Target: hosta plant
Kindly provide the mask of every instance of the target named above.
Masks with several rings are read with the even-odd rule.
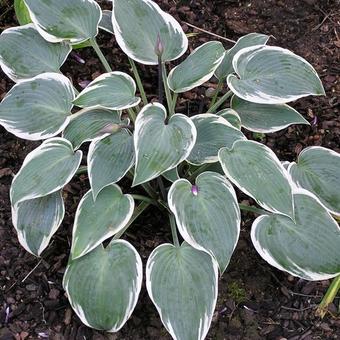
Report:
[[[269,36],[252,33],[242,37],[228,50],[220,41],[210,41],[187,53],[188,38],[177,21],[151,0],[113,0],[112,12],[102,10],[94,0],[23,0],[22,4],[29,20],[22,26],[7,29],[0,35],[0,61],[3,72],[16,83],[0,104],[0,124],[19,138],[44,141],[29,154],[13,180],[10,192],[13,222],[21,245],[33,255],[40,256],[63,221],[64,214],[63,187],[81,172],[88,172],[90,189],[81,200],[75,215],[69,260],[64,277],[63,284],[71,305],[83,323],[96,329],[116,332],[123,326],[135,308],[144,278],[149,296],[159,312],[163,324],[174,339],[187,340],[204,339],[210,326],[217,299],[219,278],[227,268],[239,238],[242,209],[259,214],[251,227],[251,239],[260,256],[276,268],[307,280],[324,280],[340,274],[340,230],[334,216],[340,216],[340,155],[323,147],[307,147],[293,163],[281,162],[273,151],[263,144],[248,139],[253,133],[270,133],[281,130],[293,124],[309,124],[304,117],[287,104],[305,96],[326,94],[314,68],[304,59],[285,49],[268,45]],[[159,245],[149,256],[144,274],[141,258],[134,246],[122,238],[128,227],[148,206],[154,213],[165,214],[164,225],[169,220],[173,242]],[[74,47],[85,42],[94,48],[106,71],[79,92],[59,70]],[[100,27],[111,33],[131,64],[131,74],[112,69],[95,41]],[[176,108],[181,94],[218,79],[216,89],[208,92],[210,104],[203,113],[192,110],[180,112]],[[146,94],[135,63],[159,66],[158,100],[152,103]],[[253,199],[258,206],[245,206],[238,203],[235,187]],[[131,187],[117,185],[124,176]],[[82,164],[85,149],[88,164]]]

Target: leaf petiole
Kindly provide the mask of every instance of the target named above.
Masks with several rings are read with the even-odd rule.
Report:
[[[89,40],[89,41],[103,65],[107,73],[112,72],[112,70],[109,64],[101,50],[95,38],[93,38]]]

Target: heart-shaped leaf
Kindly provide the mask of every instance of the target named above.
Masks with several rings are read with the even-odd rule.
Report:
[[[101,20],[99,24],[99,28],[108,32],[112,34],[114,34],[114,32],[112,24],[112,11],[108,10],[103,10],[102,12],[102,16]]]
[[[0,124],[5,127],[8,131],[21,138],[31,140],[38,140],[50,138],[60,133],[65,127],[69,123],[71,112],[73,106],[72,101],[75,96],[73,87],[70,81],[64,75],[53,73],[45,73],[28,80],[23,81],[15,85],[7,94],[0,105]]]
[[[209,255],[192,247],[188,244],[184,242],[181,247],[176,247],[170,244],[163,244],[156,248],[151,254],[148,260],[146,268],[146,284],[148,293],[159,313],[163,324],[168,331],[175,340],[182,340],[186,339],[195,340],[203,340],[208,332],[216,304],[218,289],[218,267],[216,261]]]
[[[299,113],[291,107],[285,104],[275,104],[271,105],[265,104],[260,104],[249,102],[235,96],[234,95],[231,101],[231,106],[239,115],[242,122],[242,126],[251,131],[262,133],[272,133],[284,129],[293,124],[305,124],[309,125],[309,122]]]
[[[124,228],[129,221],[133,213],[134,207],[134,199],[129,195],[124,195],[118,185],[109,185],[102,190],[97,196],[95,201],[92,190],[87,192],[80,202],[76,213],[73,231],[71,252],[72,260],[83,256],[91,251],[104,241]]]
[[[143,108],[137,117],[135,125],[134,142],[136,158],[136,164],[135,175],[133,183],[134,186],[146,182],[175,167],[184,160],[185,160],[190,153],[195,143],[197,133],[194,125],[189,118],[181,114],[176,114],[172,116],[167,124],[165,123],[166,117],[166,109],[160,104],[157,103],[153,104],[149,104]]]
[[[241,123],[241,119],[239,115],[235,110],[228,108],[227,109],[223,109],[215,114],[222,117],[226,120],[233,126],[239,130],[241,130],[242,125]]]
[[[286,271],[295,276],[308,280],[325,280],[336,276],[340,274],[340,230],[338,225],[316,197],[308,191],[301,189],[297,189],[294,193],[295,215],[296,224],[290,219],[281,215],[260,216],[254,222],[252,227],[251,236],[254,246],[263,259],[275,267],[281,270]]]
[[[328,210],[335,215],[340,215],[340,154],[327,148],[319,147],[310,147],[303,150],[299,155],[297,163],[294,162],[289,165],[288,171],[296,185],[309,191],[315,194]]]
[[[253,46],[258,45],[265,45],[269,39],[269,36],[262,34],[254,33],[250,33],[238,39],[235,45],[225,53],[224,57],[222,61],[218,67],[215,72],[215,76],[221,81],[225,79],[229,74],[234,73],[233,64],[232,66],[233,59],[237,52],[244,48]]]
[[[122,122],[120,118],[120,113],[117,111],[108,110],[103,108],[91,108],[82,110],[75,114],[71,116],[70,122],[66,128],[63,132],[63,138],[69,140],[73,145],[76,150],[85,142],[90,141],[105,134],[111,128],[113,133],[114,128],[119,129],[119,126]]]
[[[62,66],[71,50],[70,46],[62,43],[53,44],[43,39],[35,28],[33,24],[29,24],[19,27],[12,27],[4,30],[0,36],[0,65],[4,73],[11,79],[16,82],[33,77],[45,72],[59,72],[60,67]]]
[[[206,251],[213,256],[217,261],[222,274],[227,267],[238,240],[240,231],[240,225],[241,219],[236,194],[231,184],[222,176],[216,173],[208,171],[197,176],[195,186],[185,179],[178,179],[171,187],[168,194],[169,207],[176,217],[177,226],[184,240],[194,247],[200,250]]]
[[[195,145],[187,159],[187,161],[198,166],[205,163],[211,163],[218,162],[218,153],[221,148],[226,147],[231,148],[236,140],[246,139],[246,138],[241,131],[235,128],[226,120],[222,117],[214,114],[199,114],[191,118],[197,130],[197,137]]]
[[[117,42],[123,51],[131,58],[138,62],[148,65],[158,65],[158,57],[155,50],[157,42],[161,41],[163,49],[162,57],[162,61],[170,61],[178,58],[186,52],[188,45],[188,40],[179,23],[169,14],[161,10],[159,6],[154,2],[150,0],[114,0],[113,4],[112,19],[114,31]]]
[[[43,38],[53,43],[64,41],[68,41],[75,44],[82,42],[95,37],[98,33],[98,25],[101,19],[102,14],[100,6],[93,0],[60,0],[56,1],[50,0],[24,0],[28,8],[31,18],[37,29]]]
[[[87,86],[77,97],[74,101],[74,105],[81,107],[96,107],[98,106],[114,110],[123,110],[138,105],[141,98],[135,97],[136,89],[136,85],[132,77],[125,73],[116,71],[117,72],[105,73],[98,77]]]
[[[169,73],[168,80],[169,87],[176,93],[180,93],[188,91],[203,84],[211,78],[224,56],[225,50],[222,44],[217,41],[211,41],[202,45],[196,49],[180,64]]]
[[[71,306],[84,324],[95,329],[116,332],[122,327],[131,315],[136,305],[141,288],[143,271],[141,258],[133,246],[124,240],[114,240],[105,249],[100,245],[85,256],[70,262],[66,269],[63,281],[63,286],[68,296]]]
[[[112,134],[108,135],[107,134],[94,140],[90,145],[87,160],[89,177],[92,191],[95,199],[99,192],[108,185],[118,182],[131,168],[134,164],[135,158],[134,151],[133,138],[131,134],[128,130],[123,129]]]
[[[262,104],[283,104],[311,95],[326,95],[319,77],[315,70],[307,61],[288,50],[277,47],[270,46],[256,46],[243,49],[236,54],[233,60],[233,66],[239,77],[233,75],[229,75],[227,81],[229,87],[238,97],[251,102]]]
[[[24,201],[12,207],[12,222],[18,234],[18,238],[20,243],[27,251],[36,256],[39,256],[48,245],[52,237],[59,227],[64,217],[64,212],[65,212],[63,199],[60,190],[46,196]]]
[[[30,17],[29,12],[24,2],[24,0],[14,0],[14,8],[16,17],[20,25],[25,25],[32,22]]]
[[[80,164],[82,157],[82,151],[79,150],[74,153],[71,143],[65,139],[59,138],[53,138],[43,142],[40,146],[27,155],[20,170],[13,179],[10,192],[11,200],[13,206],[23,201],[43,197],[59,190],[70,181],[77,170]]]
[[[294,212],[292,190],[289,175],[280,162],[272,150],[260,143],[253,141],[245,141],[241,140],[235,142],[232,149],[224,148],[219,151],[219,160],[227,177],[245,193],[256,200],[256,202],[264,208],[275,213],[281,213],[293,219],[294,219]]]

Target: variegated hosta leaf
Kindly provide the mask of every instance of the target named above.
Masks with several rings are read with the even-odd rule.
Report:
[[[108,10],[103,10],[102,12],[102,16],[101,20],[99,24],[99,28],[108,32],[112,34],[114,34],[114,32],[112,24],[112,11]]]
[[[224,57],[222,61],[218,67],[215,72],[215,76],[221,81],[225,79],[229,74],[234,73],[233,64],[232,64],[235,54],[244,48],[253,46],[258,45],[265,45],[269,39],[269,36],[262,34],[254,33],[250,33],[238,39],[238,40],[234,46],[226,52]]]
[[[168,200],[170,209],[175,215],[178,228],[184,240],[194,247],[200,250],[206,251],[213,256],[217,261],[222,274],[227,267],[238,240],[240,231],[240,212],[235,191],[229,181],[217,173],[208,171],[197,176],[195,186],[185,179],[180,179],[173,183],[168,194]]]
[[[64,43],[58,44],[53,44],[43,39],[35,28],[33,24],[26,24],[28,25],[17,27],[12,27],[4,30],[0,36],[0,65],[4,73],[11,79],[16,82],[26,79],[28,79],[45,72],[58,72],[61,66],[62,66],[71,50],[70,46]]]
[[[307,191],[302,189],[298,189],[294,192],[295,212],[296,224],[290,219],[284,216],[275,214],[258,217],[254,222],[252,228],[251,235],[254,246],[264,260],[278,269],[286,271],[295,276],[308,280],[325,280],[336,276],[340,274],[340,231],[339,227],[335,221],[314,195]]]
[[[64,41],[68,41],[75,44],[85,41],[96,36],[98,32],[98,25],[101,19],[102,14],[100,6],[93,0],[60,0],[56,1],[50,0],[24,0],[29,10],[31,18],[37,29],[43,38],[53,43]]]
[[[177,167],[174,168],[163,173],[162,172],[162,176],[170,182],[174,182],[180,178]]]
[[[284,168],[273,151],[263,144],[253,141],[236,141],[232,149],[224,148],[219,151],[219,160],[227,177],[246,194],[255,199],[258,204],[271,212],[284,214],[293,219],[294,213],[292,189],[288,173]]]
[[[196,87],[201,85],[207,81],[213,76],[214,72],[220,63],[224,55],[225,50],[222,44],[217,41],[211,41],[202,45],[196,49],[180,64],[171,71],[168,77],[168,83],[170,88],[176,93],[180,93],[188,91]]]
[[[81,107],[98,107],[98,106],[114,110],[123,110],[138,105],[141,99],[135,96],[136,90],[136,85],[132,77],[125,73],[116,71],[117,72],[105,73],[98,77],[87,86],[77,97],[74,101],[74,105]]]
[[[14,5],[15,15],[20,25],[25,25],[31,22],[32,22],[30,17],[29,12],[25,4],[24,0],[14,0]]]
[[[297,163],[291,163],[288,170],[293,180],[296,184],[298,186],[314,193],[320,200],[325,207],[332,213],[336,215],[340,215],[340,154],[327,148],[319,147],[310,147],[303,150],[299,155]]]
[[[114,235],[126,226],[132,216],[134,208],[134,201],[132,196],[123,194],[118,185],[109,185],[102,190],[95,199],[92,190],[87,192],[80,202],[76,213],[73,231],[72,239],[71,256],[73,260],[83,256],[88,253],[110,237]]]
[[[90,145],[87,160],[89,177],[92,191],[95,199],[99,192],[108,185],[118,182],[131,168],[134,164],[135,157],[134,152],[133,138],[130,132],[125,129],[121,130],[109,135],[105,135],[94,140]]]
[[[197,137],[195,145],[187,159],[187,161],[198,166],[205,163],[211,163],[218,162],[218,153],[221,148],[226,147],[231,148],[236,140],[245,139],[246,138],[241,131],[235,128],[226,120],[222,117],[214,114],[199,114],[191,118],[197,130]]]
[[[165,122],[167,114],[163,105],[156,103],[145,106],[138,115],[135,124],[134,143],[136,158],[136,164],[135,175],[133,183],[134,186],[146,182],[175,167],[184,160],[185,160],[190,153],[195,143],[197,134],[195,126],[189,118],[181,114],[176,114],[172,116],[167,124]]]
[[[299,113],[291,107],[285,104],[275,104],[271,105],[265,104],[260,104],[249,102],[235,96],[234,95],[231,101],[231,106],[239,115],[242,122],[242,126],[251,131],[262,133],[272,133],[284,129],[293,124],[305,124],[309,125],[309,122]]]
[[[12,207],[12,222],[18,234],[18,238],[20,243],[27,251],[36,256],[39,256],[48,245],[52,237],[59,227],[64,217],[64,203],[60,190],[46,196],[24,201]]]
[[[150,0],[114,0],[113,3],[112,19],[114,31],[117,42],[123,51],[131,58],[138,62],[148,65],[158,65],[158,56],[155,51],[156,44],[160,37],[164,51],[162,54],[162,61],[170,61],[178,58],[186,52],[188,45],[188,40],[180,25],[172,16],[165,12],[154,2]]]
[[[91,141],[96,138],[105,134],[110,127],[113,129],[115,128],[119,129],[118,125],[122,123],[119,112],[106,109],[102,108],[91,108],[82,110],[75,114],[71,116],[70,122],[66,128],[63,132],[63,138],[69,140],[73,145],[75,149],[78,149],[83,143],[87,141]]]
[[[236,54],[233,60],[233,66],[239,78],[234,75],[229,75],[227,81],[229,87],[238,97],[251,102],[262,104],[283,104],[311,95],[324,95],[325,93],[319,77],[315,70],[307,61],[288,50],[277,47],[270,46],[256,46],[243,49]]]
[[[136,305],[141,288],[143,271],[141,258],[133,246],[129,243],[123,240],[116,240],[111,242],[105,249],[100,245],[95,249],[86,255],[80,258],[70,262],[66,269],[63,281],[63,286],[68,296],[71,306],[84,324],[95,329],[116,332],[124,325],[131,315]]]
[[[27,155],[20,170],[13,179],[10,192],[12,206],[24,201],[48,195],[59,190],[71,180],[78,168],[82,158],[82,151],[74,152],[70,142],[61,138],[53,138],[43,142],[40,146]]]
[[[216,303],[218,291],[218,267],[216,261],[208,254],[192,247],[188,244],[184,242],[181,247],[176,247],[170,244],[163,244],[156,248],[151,254],[148,260],[146,268],[146,285],[149,296],[155,305],[161,318],[163,324],[174,340],[203,340],[208,333]]]
[[[38,140],[50,138],[60,133],[65,127],[69,123],[71,112],[73,106],[72,101],[75,96],[73,87],[70,81],[65,76],[55,73],[45,73],[28,80],[23,81],[15,85],[7,94],[0,105],[0,124],[5,127],[8,131],[21,138],[31,140]]]
[[[230,124],[239,130],[241,130],[242,125],[240,116],[239,115],[235,110],[228,108],[226,109],[224,109],[216,113],[216,115],[220,116],[227,120]]]

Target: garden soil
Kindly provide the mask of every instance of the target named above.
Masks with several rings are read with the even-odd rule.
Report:
[[[159,0],[159,4],[181,22],[186,32],[199,33],[190,39],[190,50],[211,39],[220,39],[228,49],[233,45],[222,39],[213,37],[192,28],[191,24],[221,36],[236,40],[241,36],[251,32],[265,33],[272,36],[270,43],[291,50],[307,59],[316,69],[320,75],[328,96],[300,100],[292,105],[310,122],[311,126],[295,126],[273,134],[248,136],[259,140],[275,150],[281,160],[295,160],[300,151],[307,146],[320,145],[340,152],[340,128],[339,105],[340,83],[340,2],[336,0],[197,0],[193,1]],[[11,223],[11,211],[9,201],[9,189],[13,176],[19,169],[26,155],[39,144],[18,139],[0,127],[0,340],[21,339],[81,340],[86,339],[99,340],[103,339],[132,340],[170,339],[159,318],[143,286],[140,298],[133,315],[121,331],[115,334],[107,334],[92,330],[83,325],[71,309],[62,286],[62,279],[68,257],[74,214],[80,199],[89,188],[89,182],[86,175],[79,176],[66,186],[63,194],[66,202],[67,212],[62,225],[41,259],[33,257],[20,246]],[[330,311],[322,321],[315,315],[316,308],[331,281],[308,282],[279,271],[264,262],[253,248],[249,235],[251,224],[255,216],[249,213],[243,215],[243,220],[240,240],[229,267],[219,281],[219,297],[211,328],[206,338],[215,340],[258,339],[306,339],[340,339],[339,297],[330,307]],[[145,264],[150,253],[157,245],[171,240],[170,227],[167,218],[151,207],[133,225],[125,236],[139,251]],[[70,57],[62,69],[80,91],[83,82],[90,81],[104,71],[91,49],[87,48]],[[216,87],[216,82],[212,80],[208,85],[184,95],[180,100],[176,111],[192,115],[206,111],[206,102],[203,95],[207,87]],[[100,32],[99,42],[113,69],[130,72],[126,58],[119,50],[112,35]],[[0,5],[0,30],[17,25],[11,0],[1,0]],[[157,96],[157,68],[140,66],[142,77],[151,100]],[[13,84],[4,74],[0,72],[0,98],[4,97]],[[246,196],[239,195],[244,204],[253,204]],[[129,183],[123,181],[122,185],[127,193]],[[79,63],[79,57],[84,60],[85,64]],[[102,2],[106,9],[108,2]]]

